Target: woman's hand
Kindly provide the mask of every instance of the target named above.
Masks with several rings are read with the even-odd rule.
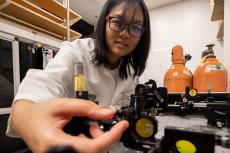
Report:
[[[99,153],[106,152],[115,142],[119,140],[123,133],[128,127],[128,121],[122,121],[113,126],[110,131],[102,132],[98,125],[94,124],[90,125],[90,133],[92,137],[91,139],[81,135],[79,136],[74,136],[67,134],[63,131],[63,127],[70,121],[73,116],[82,116],[98,120],[104,120],[111,119],[114,115],[115,111],[107,107],[101,107],[92,102],[86,100],[76,99],[55,99],[40,103],[34,103],[28,100],[22,100],[18,101],[13,105],[12,114],[12,119],[13,125],[16,131],[24,140],[29,147],[33,152],[41,153],[45,153],[50,147],[57,146],[71,146],[78,151],[81,152]]]

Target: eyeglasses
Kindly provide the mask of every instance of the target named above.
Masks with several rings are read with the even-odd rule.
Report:
[[[128,23],[122,22],[122,20],[120,18],[116,17],[108,17],[109,25],[110,29],[116,32],[120,32],[124,30],[127,24],[129,27],[129,34],[134,37],[141,36],[143,34],[144,30],[144,29],[143,25],[141,25],[136,23],[132,23],[126,24]]]

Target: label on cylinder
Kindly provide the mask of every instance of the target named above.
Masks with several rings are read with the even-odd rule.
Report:
[[[216,64],[218,65],[207,65],[206,70],[210,70],[208,71],[213,70],[224,70],[224,67],[222,65]]]
[[[188,69],[184,69],[183,72],[184,74],[188,75],[192,75],[192,74]]]

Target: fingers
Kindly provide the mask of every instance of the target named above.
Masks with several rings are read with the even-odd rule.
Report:
[[[126,121],[121,121],[112,127],[109,131],[105,132],[101,131],[98,125],[94,124],[90,125],[90,134],[92,135],[93,139],[88,138],[83,135],[77,137],[75,136],[71,136],[65,133],[63,133],[62,129],[58,129],[56,134],[57,134],[55,137],[61,138],[57,140],[56,144],[67,144],[71,145],[79,151],[88,152],[100,152],[104,152],[112,146],[115,142],[119,140],[123,133],[128,127],[128,122]],[[49,102],[51,103],[46,103],[43,105],[50,105],[49,109],[52,109],[48,112],[50,112],[55,116],[61,117],[65,116],[68,117],[77,116],[82,117],[86,117],[97,120],[106,120],[110,119],[114,116],[115,112],[114,110],[108,107],[101,107],[94,103],[90,101],[79,99],[54,99],[56,100]]]
[[[90,152],[88,153],[96,152],[100,153],[108,151],[108,150],[113,144],[119,140],[123,133],[128,127],[128,122],[126,121],[120,121],[115,125],[108,131],[103,133],[102,131],[100,132],[98,131],[99,129],[98,125],[92,125],[92,129],[96,130],[93,132],[95,137],[96,138],[91,139],[84,136],[77,137],[75,136],[71,136],[67,134],[65,134],[60,131],[59,136],[63,138],[57,140],[65,141],[63,142],[65,143],[61,142],[60,144],[64,144],[73,146],[74,148],[80,152]]]
[[[90,123],[90,130],[89,128],[91,136],[94,138],[98,137],[103,134],[103,131],[102,131],[97,123]]]
[[[93,102],[87,100],[77,99],[59,99],[57,100],[56,100],[53,108],[57,110],[56,113],[58,115],[63,114],[61,115],[79,116],[83,116],[88,117],[92,119],[102,120],[106,120],[110,119],[114,116],[115,112],[115,110],[114,110],[109,107],[105,107],[99,106]]]
[[[106,146],[110,148],[112,145],[120,139],[123,133],[128,127],[129,126],[127,121],[123,120],[125,121],[121,121],[116,124],[108,131],[103,134],[102,134],[98,137],[94,139],[95,141],[94,140],[95,146],[97,146],[100,150],[100,148],[102,149],[106,147]]]

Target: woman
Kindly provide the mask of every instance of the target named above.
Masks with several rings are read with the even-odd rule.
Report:
[[[30,70],[25,78],[22,82],[14,101],[15,101],[9,123],[7,134],[13,136],[21,136],[34,152],[43,152],[51,146],[58,145],[70,145],[80,152],[105,152],[115,142],[119,139],[123,131],[128,127],[128,123],[125,121],[120,122],[109,131],[104,133],[99,128],[97,125],[91,125],[90,132],[93,138],[91,139],[84,137],[73,137],[63,132],[63,128],[73,116],[86,116],[90,118],[103,120],[111,118],[114,114],[114,111],[108,109],[104,106],[112,105],[118,107],[129,105],[130,95],[134,90],[134,76],[140,76],[144,70],[149,51],[150,41],[150,24],[148,11],[143,0],[108,0],[104,6],[98,21],[94,39],[78,39],[72,42],[64,42],[55,58],[50,62],[44,70]],[[90,101],[71,99],[66,98],[74,98],[73,82],[74,74],[74,65],[78,62],[82,62],[86,79],[86,87],[90,94],[96,95],[96,101],[98,101],[100,106],[97,106]]]

